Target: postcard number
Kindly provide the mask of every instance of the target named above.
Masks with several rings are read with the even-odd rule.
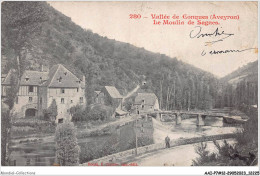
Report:
[[[141,17],[141,15],[139,14],[129,14],[129,18],[132,19],[140,19]]]

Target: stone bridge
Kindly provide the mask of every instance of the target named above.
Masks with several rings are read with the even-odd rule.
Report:
[[[163,115],[167,115],[172,114],[170,115],[175,115],[176,119],[176,124],[181,124],[182,118],[181,116],[182,114],[193,115],[197,116],[197,126],[204,126],[205,124],[205,118],[208,117],[216,117],[220,118],[222,117],[226,117],[229,115],[225,113],[219,113],[208,111],[187,111],[179,110],[181,111],[175,110],[173,111],[159,111],[157,114],[157,118],[159,117],[160,120],[162,120]]]

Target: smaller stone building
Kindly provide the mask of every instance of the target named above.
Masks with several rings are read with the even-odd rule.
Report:
[[[157,96],[153,93],[138,93],[138,94],[135,98],[134,107],[136,111],[137,114],[144,112],[151,112],[158,111],[159,109],[159,104]]]
[[[120,108],[121,110],[122,106],[121,108],[122,104],[122,100],[123,98],[122,96],[117,89],[113,86],[104,86],[104,87],[101,91],[104,95],[102,102],[105,104],[103,105],[111,106],[115,108]]]

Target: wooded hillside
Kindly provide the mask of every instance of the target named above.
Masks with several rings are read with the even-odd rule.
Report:
[[[221,89],[222,89],[222,94],[220,98],[219,97],[217,105],[218,104],[221,106],[239,107],[241,105],[257,105],[258,103],[258,61],[254,61],[249,63],[226,76],[221,79],[221,82],[223,82]]]
[[[19,64],[21,68],[21,72],[26,69],[39,70],[42,64],[50,68],[53,64],[61,63],[77,74],[85,75],[86,79],[86,92],[88,104],[92,103],[92,97],[94,90],[100,90],[102,86],[109,85],[117,87],[123,95],[133,89],[145,79],[147,82],[147,88],[154,92],[159,99],[160,104],[162,109],[204,109],[214,107],[216,98],[223,92],[218,90],[219,84],[219,80],[211,74],[194,67],[181,61],[176,58],[171,58],[163,54],[154,53],[141,48],[136,47],[130,44],[112,40],[94,33],[90,30],[86,30],[72,22],[70,18],[62,14],[44,2],[2,2],[2,58],[8,60],[7,65],[2,72],[6,72],[11,68],[17,69]],[[37,33],[33,31],[31,27],[37,28]]]

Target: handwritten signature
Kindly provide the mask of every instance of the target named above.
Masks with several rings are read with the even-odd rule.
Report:
[[[196,26],[194,30],[191,31],[189,36],[191,37],[189,38],[197,38],[210,37],[214,37],[223,36],[223,38],[216,40],[208,42],[205,42],[205,46],[213,45],[214,44],[221,41],[225,41],[223,40],[225,39],[234,35],[235,34],[229,33],[225,33],[225,32],[223,29],[221,32],[219,28],[215,28],[217,29],[213,32],[211,33],[201,33],[202,29],[202,27],[200,26]]]
[[[223,37],[219,39],[214,39],[213,41],[205,42],[205,46],[210,46],[218,42],[221,42],[230,37],[235,35],[232,33],[227,33],[223,30],[217,27],[214,31],[214,32],[207,33],[203,33],[202,31],[202,27],[201,26],[197,26],[190,32],[189,37],[193,39],[194,38],[207,38],[209,37],[214,38],[218,38],[219,36]],[[211,56],[212,55],[222,54],[243,52],[248,50],[257,49],[255,48],[249,48],[241,50],[235,49],[229,49],[221,50],[215,51],[217,50],[212,50],[208,52]],[[202,56],[205,56],[206,54],[205,50],[204,49],[201,53]]]
[[[249,50],[256,49],[258,48],[246,48],[248,49],[238,50],[221,50],[217,51],[215,50],[209,51],[209,54],[214,55],[219,54],[223,54],[237,52],[243,52]],[[203,50],[201,54],[203,56],[207,53]]]

